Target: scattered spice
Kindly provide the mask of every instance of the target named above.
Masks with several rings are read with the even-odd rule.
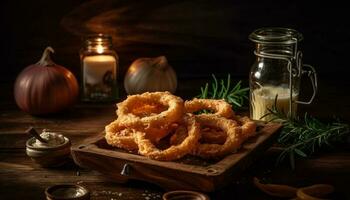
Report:
[[[119,199],[122,195],[123,197],[123,193],[122,192],[118,192],[108,191],[103,190],[101,191],[94,191],[92,192],[92,196],[96,197],[107,196],[114,200]]]

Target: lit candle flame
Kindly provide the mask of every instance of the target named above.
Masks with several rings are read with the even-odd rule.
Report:
[[[104,51],[104,49],[102,45],[97,45],[97,53],[102,54]]]

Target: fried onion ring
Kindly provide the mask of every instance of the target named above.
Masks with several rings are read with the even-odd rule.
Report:
[[[227,135],[225,132],[211,128],[202,128],[200,131],[200,133],[201,137],[199,141],[200,143],[219,144],[224,144],[226,140],[227,136]],[[182,126],[177,129],[176,130],[174,134],[170,137],[170,144],[172,145],[176,145],[181,143],[187,136],[188,135],[186,130],[185,127]]]
[[[177,121],[183,116],[184,111],[183,100],[179,97],[175,96],[168,92],[147,92],[142,94],[129,96],[126,100],[122,102],[117,104],[118,109],[117,112],[118,117],[118,121],[125,126],[130,127],[141,127],[143,128],[154,127],[162,129]],[[131,112],[134,105],[139,105],[140,102],[151,103],[158,103],[162,105],[167,107],[168,109],[158,114],[147,116],[139,116]]]
[[[164,150],[159,149],[148,139],[146,137],[145,133],[139,133],[135,134],[136,138],[136,142],[138,145],[140,154],[152,159],[165,161],[176,160],[191,152],[198,143],[200,136],[200,126],[193,115],[187,114],[183,118],[183,123],[187,129],[188,135],[181,143],[177,145],[173,145],[168,148]]]
[[[224,100],[205,99],[201,99],[193,98],[195,99],[189,101],[185,101],[185,111],[188,113],[193,113],[202,110],[209,110],[215,112],[213,113],[205,113],[199,115],[203,116],[213,116],[229,118],[233,117],[234,115],[231,105]]]
[[[164,106],[156,103],[151,103],[145,104],[144,102],[140,102],[141,105],[134,105],[131,111],[130,112],[137,116],[142,117],[150,116],[158,114],[168,109]]]
[[[170,137],[170,142],[169,140],[170,145],[176,145],[181,144],[188,135],[188,132],[186,126],[182,125],[183,126],[180,126],[176,129],[174,134]]]
[[[224,131],[218,130],[211,128],[203,128],[205,129],[201,129],[201,136],[200,143],[217,144],[224,144],[226,140],[227,136],[227,135]]]
[[[158,141],[170,132],[176,128],[177,128],[177,124],[171,124],[167,129],[163,129],[149,128],[145,130],[139,130],[131,128],[128,128],[120,124],[118,120],[116,120],[111,123],[105,127],[105,138],[108,144],[115,147],[122,148],[132,151],[133,150],[137,150],[138,146],[135,141],[134,134],[136,132],[141,131],[139,132],[144,132],[147,139],[149,139],[153,142],[158,143]]]
[[[138,145],[136,143],[134,138],[134,134],[135,130],[121,126],[119,122],[115,120],[105,127],[105,138],[108,144],[112,146],[125,149],[131,151],[136,150],[138,149]]]
[[[234,119],[238,121],[240,124],[242,128],[242,136],[244,140],[251,137],[256,135],[256,128],[257,126],[255,122],[248,117],[244,116],[235,116],[235,118]]]
[[[221,145],[219,144],[212,144],[200,143],[194,151],[192,152],[193,154],[203,158],[215,158],[224,156],[237,150],[240,146],[243,141],[241,135],[243,130],[232,120],[227,119],[222,117],[218,117],[210,116],[212,117],[204,116],[197,116],[198,122],[203,126],[217,127],[225,132],[227,136],[225,143]]]

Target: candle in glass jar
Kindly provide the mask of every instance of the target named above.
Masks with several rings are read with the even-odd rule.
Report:
[[[88,56],[83,59],[83,66],[85,77],[84,81],[84,85],[98,86],[99,84],[101,88],[104,84],[108,85],[108,81],[110,81],[110,79],[115,79],[116,75],[116,60],[113,56],[107,55],[95,55],[93,56]]]
[[[118,56],[112,48],[111,36],[104,35],[98,34],[100,35],[89,37],[86,41],[86,46],[82,49],[81,54],[82,76],[82,101],[114,101],[117,97],[117,78],[118,60]]]

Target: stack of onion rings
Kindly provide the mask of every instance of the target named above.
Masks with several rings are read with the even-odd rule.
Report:
[[[138,153],[152,159],[166,161],[176,160],[188,154],[210,159],[221,157],[236,151],[246,139],[255,135],[256,124],[247,117],[236,116],[230,105],[223,100],[203,99],[194,99],[184,103],[182,99],[167,92],[147,92],[142,94],[129,96],[125,101],[117,104],[117,119],[105,127],[106,134],[105,139],[109,145],[125,149],[131,151],[138,151]],[[158,148],[157,145],[166,139],[168,146],[164,149]],[[202,110],[208,110],[214,113],[201,113],[196,115],[192,114]]]

